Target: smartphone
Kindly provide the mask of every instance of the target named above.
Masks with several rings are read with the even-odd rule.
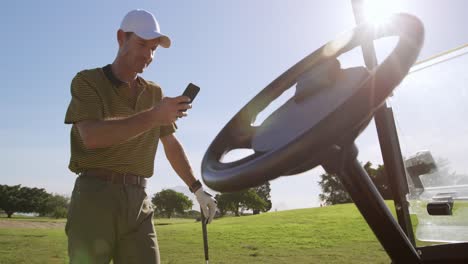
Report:
[[[200,88],[196,85],[192,83],[189,83],[182,95],[190,98],[190,102],[188,103],[192,103],[196,96],[200,90]]]

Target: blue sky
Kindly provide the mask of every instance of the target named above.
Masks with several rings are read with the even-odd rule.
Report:
[[[42,187],[51,192],[70,195],[75,177],[68,169],[70,127],[62,123],[70,98],[70,82],[74,75],[82,69],[100,67],[112,62],[117,52],[116,32],[123,16],[131,9],[142,8],[153,12],[159,21],[162,31],[171,37],[173,44],[169,49],[157,49],[153,63],[142,76],[161,84],[167,97],[179,95],[190,81],[199,84],[201,90],[188,117],[179,121],[177,135],[184,145],[196,173],[200,178],[200,162],[208,146],[219,131],[234,114],[257,93],[280,74],[298,61],[342,32],[354,27],[354,19],[350,1],[344,0],[311,1],[307,0],[209,1],[54,1],[7,1],[2,6],[0,21],[4,28],[0,45],[1,64],[0,74],[3,84],[0,108],[4,121],[0,125],[0,184]],[[421,18],[426,28],[426,40],[420,59],[468,43],[466,24],[467,1],[414,0],[410,1],[381,1],[392,5],[395,11],[407,11]],[[281,178],[272,182],[273,209],[288,209],[317,206],[320,190],[317,184],[321,170],[314,170],[295,177]],[[148,193],[152,195],[164,188],[169,188],[183,184],[168,165],[161,147],[157,154],[155,174],[150,181]],[[374,129],[373,123],[358,141],[363,161],[382,162]],[[358,55],[347,58],[350,64],[361,64]]]

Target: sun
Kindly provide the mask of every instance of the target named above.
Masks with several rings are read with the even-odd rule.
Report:
[[[401,0],[363,0],[362,10],[365,20],[371,22],[375,23],[379,23],[383,21],[391,15],[395,13],[405,12],[405,1]]]

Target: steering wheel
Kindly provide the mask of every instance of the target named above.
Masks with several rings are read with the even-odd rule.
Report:
[[[321,164],[327,155],[327,150],[341,142],[353,141],[367,125],[372,118],[374,113],[406,75],[417,58],[424,40],[424,28],[422,22],[416,17],[406,14],[395,14],[384,24],[376,25],[368,23],[360,25],[323,46],[300,61],[277,78],[261,91],[238,112],[225,126],[216,137],[207,150],[202,162],[202,177],[208,187],[221,192],[231,192],[260,185],[265,182],[281,176],[294,174],[311,169]],[[399,36],[397,45],[384,61],[371,71],[361,67],[337,70],[337,57],[346,52],[366,42],[389,36]],[[260,126],[252,126],[257,115],[284,92],[297,82],[296,95],[273,112]],[[241,159],[230,162],[222,162],[223,155],[234,149],[252,149],[254,153]],[[323,77],[324,73],[331,76],[327,85],[318,85],[314,73]]]

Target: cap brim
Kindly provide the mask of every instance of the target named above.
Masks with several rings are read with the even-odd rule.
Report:
[[[165,35],[161,34],[157,32],[135,32],[135,34],[142,38],[146,40],[157,39],[155,38],[160,38],[160,45],[165,48],[169,48],[171,44],[171,41],[169,37]]]

